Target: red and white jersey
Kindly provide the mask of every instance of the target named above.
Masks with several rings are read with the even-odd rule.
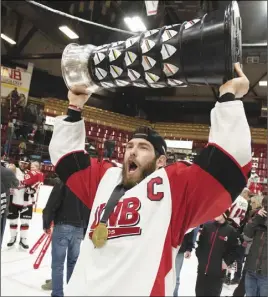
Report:
[[[233,203],[230,209],[229,208],[230,212],[229,219],[233,220],[236,226],[239,227],[240,227],[241,223],[245,218],[246,213],[248,209],[248,203],[246,199],[239,195]]]
[[[56,118],[53,134],[49,149],[52,162],[56,167],[57,174],[84,204],[91,209],[91,213],[87,232],[74,271],[65,291],[65,296],[172,296],[175,285],[175,258],[185,233],[190,229],[212,219],[221,214],[229,207],[246,185],[248,174],[251,168],[251,143],[250,132],[241,100],[231,102],[217,103],[211,114],[211,128],[208,144],[193,165],[182,162],[177,162],[156,171],[125,193],[120,199],[109,219],[107,225],[109,231],[108,240],[102,248],[94,248],[91,238],[93,230],[99,222],[106,204],[115,187],[122,181],[122,169],[106,161],[99,162],[94,159],[90,160],[85,151],[85,130],[84,121],[70,122],[64,121],[65,116]]]
[[[263,185],[259,183],[255,182],[251,182],[249,186],[249,189],[251,193],[258,194],[262,193],[263,189]]]
[[[32,171],[28,171],[27,174],[26,174],[23,182],[25,186],[29,186],[36,191],[40,185],[44,183],[44,174],[42,172],[38,171],[30,170]]]
[[[23,183],[26,171],[25,172],[23,171],[18,167],[16,167],[16,177],[19,181],[20,182],[18,188],[14,189],[11,191],[13,195],[12,203],[15,205],[23,206],[24,204],[24,202],[25,186]],[[32,203],[27,203],[30,204]]]

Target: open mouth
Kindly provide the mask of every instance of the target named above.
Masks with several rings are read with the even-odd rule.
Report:
[[[131,173],[135,172],[138,167],[136,163],[132,161],[129,163],[129,165],[128,169],[130,170],[127,170]]]

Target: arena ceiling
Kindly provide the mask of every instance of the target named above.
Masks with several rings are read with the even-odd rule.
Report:
[[[62,25],[67,25],[75,31],[80,37],[77,43],[99,45],[114,41],[125,40],[129,35],[112,31],[66,18],[35,6],[25,1],[2,1],[2,32],[15,40],[17,44],[13,46],[2,40],[1,45],[1,52],[2,64],[9,61],[25,64],[32,62],[35,67],[56,76],[61,76],[60,62],[61,54],[65,46],[72,42],[57,29]],[[179,23],[203,15],[205,11],[227,5],[229,1],[160,1],[157,16],[147,16],[144,1],[104,1],[37,1],[54,9],[60,10],[91,21],[125,30],[128,30],[123,21],[123,17],[137,14],[143,19],[147,29],[157,28],[164,25]],[[248,101],[255,102],[260,99],[266,98],[267,87],[260,87],[258,83],[262,80],[267,80],[267,1],[239,1],[240,10],[243,23],[242,37],[243,43],[243,56],[244,70],[251,83],[251,87],[247,97]],[[145,100],[162,101],[182,101],[197,102],[215,101],[215,89],[206,86],[200,87],[191,86],[186,88],[151,90],[135,90],[135,96],[143,96]],[[121,89],[99,92],[106,96],[114,95],[114,91],[119,96],[133,96],[132,88]]]

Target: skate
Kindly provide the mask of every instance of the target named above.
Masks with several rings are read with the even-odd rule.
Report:
[[[26,250],[27,249],[29,249],[29,245],[27,243],[27,239],[25,238],[21,238],[19,244],[22,248]]]
[[[13,247],[16,242],[16,235],[15,237],[11,237],[10,241],[7,243],[7,247]]]

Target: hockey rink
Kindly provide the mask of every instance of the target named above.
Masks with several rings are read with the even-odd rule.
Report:
[[[45,280],[50,278],[51,272],[50,266],[51,264],[51,250],[49,248],[39,268],[39,269],[34,270],[33,265],[40,251],[41,247],[31,256],[28,251],[23,251],[18,245],[18,239],[16,245],[11,249],[7,249],[6,244],[10,238],[8,221],[3,241],[1,259],[1,296],[50,296],[51,291],[45,291],[41,289],[41,285],[44,284]],[[195,296],[195,286],[197,270],[197,259],[193,251],[192,256],[189,260],[185,259],[181,273],[181,282],[179,290],[179,296]],[[38,240],[42,233],[42,215],[40,214],[34,213],[29,232],[29,246],[32,247],[34,243]],[[221,296],[232,296],[232,293],[236,285],[228,287],[224,285]]]

